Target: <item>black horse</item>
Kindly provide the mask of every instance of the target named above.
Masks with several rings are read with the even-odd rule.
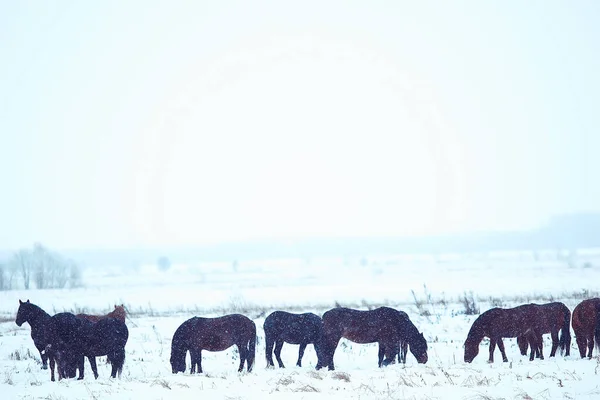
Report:
[[[338,342],[342,337],[357,343],[371,343],[375,342],[379,343],[378,362],[379,367],[392,364],[400,351],[401,343],[405,340],[410,347],[411,352],[419,363],[426,363],[428,359],[427,352],[427,341],[410,320],[406,313],[387,307],[381,307],[373,310],[363,311],[339,307],[327,311],[323,316],[325,348],[323,352],[324,356],[318,360],[317,369],[327,366],[329,370],[334,370],[333,358]]]
[[[38,349],[42,362],[42,369],[47,369],[48,367],[47,361],[48,357],[45,351],[47,344],[49,344],[45,334],[45,327],[50,319],[52,317],[38,306],[32,303],[28,299],[25,303],[19,300],[19,307],[15,322],[18,326],[22,326],[23,323],[28,322],[31,328],[31,336],[34,342],[35,347]]]
[[[91,367],[95,378],[98,378],[97,366],[95,356],[106,356],[112,367],[111,377],[115,378],[121,374],[125,359],[125,347],[129,335],[127,327],[123,322],[114,318],[106,318],[94,323],[77,317],[70,313],[59,313],[52,317],[46,331],[50,344],[47,348],[50,359],[51,375],[51,380],[54,381],[54,363],[58,362],[59,380],[64,372],[68,375],[75,368],[79,369],[79,379],[84,379],[84,356],[88,358]]]
[[[255,357],[256,333],[255,323],[247,317],[240,314],[232,314],[220,317],[214,318],[193,317],[180,325],[175,332],[172,341],[170,361],[173,373],[185,372],[186,366],[186,352],[190,351],[191,363],[191,373],[197,372],[202,374],[201,357],[202,350],[215,351],[223,351],[233,345],[237,346],[240,357],[238,372],[242,371],[246,361],[248,373],[252,370]]]
[[[320,317],[312,313],[295,314],[283,311],[275,311],[266,318],[263,325],[265,333],[266,345],[266,355],[267,367],[274,367],[272,355],[274,346],[274,352],[280,368],[285,368],[280,356],[284,342],[292,344],[299,344],[299,355],[296,365],[301,367],[301,362],[307,345],[312,343],[314,347],[318,357],[321,357],[321,351],[323,336],[323,323]]]

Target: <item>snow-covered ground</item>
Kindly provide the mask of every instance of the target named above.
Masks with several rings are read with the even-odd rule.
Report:
[[[600,282],[600,252],[594,249],[579,250],[576,260],[557,256],[556,251],[542,252],[499,253],[482,255],[447,255],[375,256],[364,259],[276,260],[241,262],[234,269],[231,263],[175,265],[168,271],[159,273],[154,265],[132,270],[110,267],[84,271],[84,288],[68,290],[14,290],[0,293],[0,397],[4,399],[144,398],[261,399],[266,397],[292,399],[316,398],[363,399],[447,398],[468,399],[600,399],[599,358],[580,360],[573,339],[571,356],[531,361],[520,355],[513,339],[505,339],[509,363],[487,363],[487,341],[482,342],[479,355],[471,365],[463,362],[463,343],[475,316],[465,316],[461,298],[472,293],[481,311],[497,305],[508,307],[528,302],[563,301],[572,310],[581,299],[597,296]],[[267,314],[277,309],[321,314],[336,304],[365,309],[383,304],[405,310],[429,342],[429,363],[420,366],[409,352],[407,364],[377,368],[377,346],[355,344],[342,339],[335,355],[336,371],[315,371],[316,356],[312,346],[307,347],[302,368],[294,367],[299,346],[285,344],[281,355],[288,368],[266,369],[262,324]],[[124,304],[130,313],[127,323],[130,333],[122,379],[110,379],[110,366],[99,360],[99,379],[94,381],[86,361],[86,379],[50,382],[49,371],[41,370],[39,356],[30,337],[29,324],[18,327],[14,324],[19,299],[29,299],[50,313],[65,311],[109,312],[117,304]],[[203,352],[204,375],[172,374],[169,362],[171,337],[178,326],[191,316],[216,316],[235,312],[246,314],[256,322],[259,337],[254,372],[237,373],[238,357],[235,348],[222,352]],[[549,354],[549,341],[546,337],[544,353]]]

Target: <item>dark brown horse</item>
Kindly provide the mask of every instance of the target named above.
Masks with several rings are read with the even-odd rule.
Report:
[[[241,314],[232,314],[215,318],[208,318],[194,317],[181,324],[175,332],[172,341],[170,361],[173,373],[185,372],[186,366],[186,352],[190,351],[191,365],[191,373],[197,372],[202,374],[201,357],[202,350],[213,351],[223,351],[236,344],[240,357],[238,372],[242,371],[246,361],[248,373],[252,370],[255,357],[256,333],[256,327],[254,322]]]
[[[581,358],[585,358],[587,349],[587,357],[591,359],[594,346],[594,331],[598,320],[596,311],[596,307],[600,307],[600,298],[585,299],[577,305],[573,311],[572,316],[572,325],[576,341]]]
[[[15,322],[18,326],[22,326],[23,323],[28,322],[31,328],[31,335],[35,346],[39,351],[42,363],[42,369],[47,369],[48,367],[47,361],[48,359],[45,349],[49,342],[45,333],[45,328],[51,316],[38,306],[32,303],[28,299],[25,303],[19,300],[19,307]]]
[[[539,305],[539,317],[536,322],[535,329],[539,335],[551,333],[552,345],[550,357],[554,357],[558,348],[560,348],[562,354],[569,357],[570,353],[571,338],[570,329],[571,313],[567,306],[559,301],[550,303]],[[525,336],[517,336],[517,343],[522,355],[526,355],[529,343]],[[536,349],[536,357],[541,358],[543,354],[541,348]],[[559,339],[559,330],[562,332]]]
[[[472,362],[479,352],[479,344],[484,337],[490,337],[489,354],[489,363],[493,362],[493,354],[497,344],[504,362],[508,362],[502,338],[513,338],[521,336],[525,337],[531,347],[530,360],[533,360],[538,352],[541,359],[543,359],[542,334],[550,330],[553,340],[553,356],[556,350],[554,338],[558,338],[558,331],[562,330],[561,337],[557,342],[556,347],[560,346],[561,352],[565,350],[568,341],[570,344],[569,320],[570,316],[566,308],[566,312],[560,304],[552,306],[546,305],[528,304],[508,309],[494,308],[482,313],[474,322],[469,332],[464,345],[465,350],[464,361],[468,363]]]
[[[95,357],[105,355],[112,365],[111,377],[115,378],[121,375],[125,359],[125,347],[129,334],[127,327],[123,322],[114,318],[105,318],[95,323],[77,317],[70,313],[60,313],[51,317],[46,327],[46,336],[49,343],[46,349],[50,360],[51,380],[54,381],[54,367],[57,362],[60,380],[65,372],[68,377],[74,377],[75,369],[79,369],[79,379],[84,379],[84,356],[88,358],[94,377],[98,378],[97,367]]]
[[[346,308],[335,308],[326,312],[323,316],[325,347],[323,351],[324,356],[318,360],[317,369],[327,366],[329,370],[334,370],[334,354],[339,341],[342,337],[357,343],[372,343],[376,342],[379,344],[378,361],[380,367],[393,363],[400,350],[400,343],[404,341],[408,342],[411,352],[419,363],[427,363],[427,343],[424,337],[409,319],[406,313],[387,307],[382,307],[369,311],[363,311]]]
[[[106,318],[114,318],[121,321],[121,322],[125,323],[126,316],[126,312],[123,304],[119,305],[115,305],[114,310],[110,312],[105,315],[93,315],[82,313],[76,315],[76,317],[85,319],[89,321],[94,323]]]
[[[265,350],[267,367],[274,366],[272,354],[274,348],[274,353],[280,368],[285,368],[280,355],[284,343],[299,344],[299,353],[296,365],[300,367],[304,352],[308,344],[313,344],[318,357],[321,357],[323,334],[323,324],[322,320],[318,315],[311,313],[296,314],[283,311],[275,311],[266,318],[263,325],[265,333],[265,338],[266,346]]]

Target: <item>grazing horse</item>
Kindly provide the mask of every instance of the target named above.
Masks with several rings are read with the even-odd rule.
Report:
[[[427,352],[427,343],[424,337],[409,319],[406,313],[387,307],[381,307],[373,310],[363,311],[339,307],[327,311],[323,316],[325,349],[323,350],[324,356],[318,360],[317,370],[326,366],[330,370],[334,370],[334,354],[339,341],[342,337],[354,342],[363,344],[376,342],[379,344],[378,361],[379,368],[393,363],[400,350],[400,343],[405,340],[410,346],[410,350],[419,363],[426,363],[428,359]]]
[[[559,301],[545,304],[538,305],[538,317],[535,322],[535,330],[539,335],[551,333],[552,345],[550,357],[554,357],[558,348],[560,348],[562,354],[566,356],[570,355],[571,336],[570,331],[571,313],[567,306]],[[522,335],[517,337],[517,343],[522,355],[526,355],[529,343],[526,337]],[[542,358],[542,349],[536,349],[535,357]],[[561,334],[559,339],[559,330]]]
[[[105,355],[112,365],[111,377],[115,378],[121,374],[125,359],[125,346],[127,342],[129,333],[125,323],[114,318],[106,318],[94,323],[77,317],[70,313],[59,313],[52,317],[46,331],[50,344],[46,347],[50,357],[51,379],[54,382],[54,366],[58,361],[59,380],[64,372],[68,372],[79,368],[79,379],[84,379],[84,356],[88,358],[91,367],[95,378],[98,378],[97,367],[95,357]]]
[[[240,314],[232,314],[214,318],[193,317],[187,320],[178,327],[174,334],[172,341],[170,361],[173,373],[185,372],[186,366],[186,352],[190,351],[191,363],[191,374],[197,372],[202,374],[201,357],[202,350],[213,351],[223,351],[233,345],[237,346],[240,357],[238,372],[242,371],[246,361],[248,373],[252,370],[255,357],[256,335],[256,324],[247,317]]]
[[[280,368],[285,368],[280,356],[284,342],[294,344],[299,344],[299,355],[296,365],[300,368],[304,352],[308,344],[312,343],[314,347],[318,357],[320,357],[321,352],[323,329],[323,323],[320,317],[312,313],[295,314],[283,311],[275,311],[266,318],[263,325],[265,333],[266,345],[266,355],[267,367],[272,367],[274,364],[272,355],[274,346],[274,353]]]
[[[119,305],[115,305],[114,310],[105,315],[93,315],[81,313],[76,315],[78,318],[82,318],[87,320],[91,322],[97,322],[102,319],[109,318],[114,318],[121,321],[121,322],[125,323],[127,313],[126,312],[123,304]]]
[[[600,298],[592,298],[581,301],[574,309],[572,315],[572,325],[581,358],[586,358],[586,348],[587,350],[587,357],[591,359],[594,346],[594,331],[598,320],[596,310],[596,308],[600,306]]]
[[[488,362],[493,363],[493,354],[497,344],[504,362],[508,362],[502,338],[524,336],[531,347],[530,361],[539,353],[539,358],[543,359],[542,334],[550,331],[553,338],[553,350],[551,354],[553,356],[558,346],[564,351],[568,341],[570,344],[569,319],[568,309],[559,304],[555,305],[549,305],[527,304],[508,309],[498,308],[493,308],[481,314],[474,322],[464,344],[465,351],[463,360],[468,363],[472,362],[479,352],[479,344],[485,336],[490,337],[489,354]],[[562,330],[561,338],[555,342],[558,337],[558,330]]]
[[[18,326],[22,326],[23,322],[28,322],[31,328],[31,336],[34,342],[35,347],[38,349],[42,362],[42,369],[47,369],[48,367],[47,361],[48,357],[45,350],[47,344],[49,343],[46,338],[45,331],[45,327],[51,317],[51,316],[38,306],[32,303],[28,299],[25,303],[19,300],[19,307],[15,322]]]

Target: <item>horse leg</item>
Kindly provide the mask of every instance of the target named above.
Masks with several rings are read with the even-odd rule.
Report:
[[[328,343],[328,369],[329,371],[333,371],[335,369],[334,364],[334,354],[340,339],[341,339],[341,336],[333,340]]]
[[[404,340],[400,342],[400,350],[398,359],[399,363],[401,363],[405,364],[406,362],[408,347],[408,342],[405,340]]]
[[[190,355],[191,365],[190,374],[192,374],[196,373],[196,365],[198,362],[198,353],[196,350],[192,349],[189,350]]]
[[[55,380],[55,369],[56,361],[54,357],[50,355],[49,359],[50,363],[51,381],[54,382]]]
[[[586,354],[587,341],[586,340],[583,334],[578,334],[580,335],[576,335],[576,342],[580,355],[581,358],[585,358]]]
[[[248,348],[247,350],[246,344],[242,343],[237,345],[240,356],[240,364],[238,369],[238,373],[243,371],[244,364],[246,361],[248,353]]]
[[[558,331],[553,331],[551,332],[552,346],[550,356],[550,357],[554,357],[559,346],[559,336]]]
[[[587,356],[590,360],[592,357],[592,356],[594,344],[593,331],[592,334],[589,335],[587,341],[588,352]]]
[[[396,341],[394,344],[388,345],[385,348],[385,358],[383,361],[382,365],[385,366],[395,363],[396,356],[399,352],[399,346]]]
[[[38,352],[39,351],[42,363],[42,369],[48,369],[48,363],[47,365],[48,357],[44,348],[46,346],[39,346],[43,348],[42,349],[38,348]]]
[[[501,337],[497,339],[497,344],[502,356],[503,362],[508,362],[507,355],[506,357],[505,349],[502,338]]]
[[[275,344],[275,346],[274,353],[280,368],[285,368],[280,355],[284,342],[283,340],[279,339],[278,339]]]
[[[493,363],[493,354],[495,350],[496,344],[496,339],[494,338],[490,338],[489,351],[489,358],[488,363]]]
[[[98,377],[97,367],[96,360],[95,356],[90,356],[88,355],[87,357],[93,373],[94,374],[94,378],[97,379]],[[83,371],[82,371],[80,379],[83,379]]]
[[[380,367],[381,368],[383,364],[383,361],[385,353],[385,348],[382,343],[379,343],[378,358],[378,367]]]
[[[296,365],[299,367],[301,367],[301,363],[304,353],[305,350],[308,344],[307,342],[301,342],[299,348],[299,355],[298,360]]]
[[[524,336],[518,336],[517,338],[517,342],[521,355],[525,355],[527,354],[528,346],[528,339]]]
[[[197,359],[197,373],[203,373],[202,366],[201,367],[202,358],[201,354],[202,350],[198,350]]]
[[[266,357],[267,367],[274,367],[274,364],[272,356],[273,349],[274,343],[274,339],[270,336],[266,338],[266,346],[265,353]]]

